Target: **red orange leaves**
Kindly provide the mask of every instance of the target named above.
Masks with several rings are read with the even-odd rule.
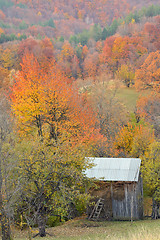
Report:
[[[11,96],[12,104],[12,108],[17,118],[19,128],[23,134],[25,132],[34,134],[35,130],[43,138],[52,139],[58,141],[68,140],[75,144],[77,141],[82,142],[88,142],[92,137],[93,133],[96,133],[96,129],[94,132],[95,120],[93,112],[74,88],[68,82],[68,80],[60,70],[54,60],[49,66],[48,71],[40,65],[35,57],[28,53],[23,59],[21,66],[22,70],[16,75],[16,82],[13,87]]]
[[[160,55],[159,51],[157,51],[149,54],[149,55],[140,69],[136,71],[135,78],[136,80],[135,85],[137,89],[138,90],[151,89],[157,91],[155,92],[160,92]]]

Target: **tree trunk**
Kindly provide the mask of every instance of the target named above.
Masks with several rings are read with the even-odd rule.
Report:
[[[2,240],[9,240],[13,239],[11,237],[11,233],[9,220],[4,210],[5,209],[1,209],[1,221],[2,235]]]
[[[153,197],[152,204],[152,219],[158,219],[160,217],[159,214],[159,205],[155,200]]]
[[[39,235],[41,237],[45,237],[46,235],[45,226],[46,228],[46,220],[45,216],[42,211],[40,212],[39,212],[37,221],[38,221]]]

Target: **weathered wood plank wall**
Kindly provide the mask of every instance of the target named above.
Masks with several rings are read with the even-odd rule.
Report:
[[[101,219],[105,219],[126,220],[130,220],[131,218],[131,211],[133,219],[142,219],[143,217],[143,191],[142,180],[140,177],[138,183],[134,182],[102,182],[97,183],[98,187],[97,189],[93,189],[91,190],[91,194],[94,198],[95,203],[99,198],[104,198],[104,210],[101,215]],[[88,215],[90,214],[93,208],[91,205],[88,209]]]

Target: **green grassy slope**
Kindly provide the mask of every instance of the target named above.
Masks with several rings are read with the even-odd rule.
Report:
[[[139,93],[133,88],[122,88],[118,89],[118,90],[116,95],[119,100],[123,103],[124,103],[128,111],[129,111],[133,112],[135,109],[136,105],[136,101],[137,101],[140,94],[141,93]]]

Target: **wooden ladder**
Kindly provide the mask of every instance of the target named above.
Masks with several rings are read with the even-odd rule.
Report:
[[[99,217],[102,210],[104,206],[104,199],[100,198],[95,205],[88,219],[91,220],[95,221],[98,220]]]

